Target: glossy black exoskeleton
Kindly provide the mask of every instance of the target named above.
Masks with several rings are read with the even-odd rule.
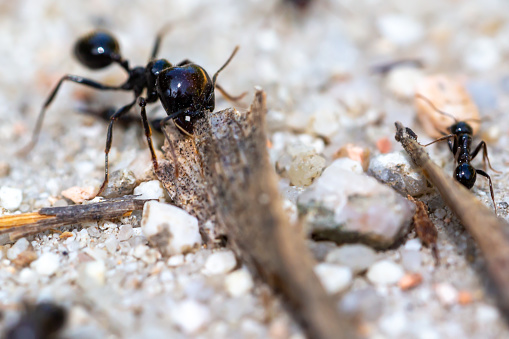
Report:
[[[449,148],[453,154],[457,164],[454,174],[455,179],[465,187],[471,189],[474,185],[478,174],[487,178],[489,183],[490,191],[496,213],[496,205],[491,177],[485,171],[475,168],[471,165],[471,161],[475,158],[481,149],[483,150],[483,161],[486,168],[486,162],[492,171],[499,173],[491,167],[488,156],[487,145],[482,140],[472,152],[471,151],[473,136],[473,128],[465,121],[459,121],[453,116],[440,110],[427,98],[417,93],[416,97],[426,101],[433,109],[439,113],[451,117],[456,122],[448,128],[450,134],[442,137],[424,146],[427,146],[440,141],[447,140]]]
[[[4,337],[6,339],[24,339],[28,338],[39,339],[45,339],[54,338],[54,336],[58,331],[62,329],[65,324],[67,317],[67,313],[65,309],[60,306],[51,303],[45,302],[44,303],[40,303],[35,306],[31,305],[25,305],[25,312],[20,319],[17,324],[7,330]]]
[[[228,64],[237,52],[237,46],[226,62],[214,75],[211,80],[204,68],[189,61],[185,60],[174,66],[165,59],[156,59],[163,33],[158,34],[148,64],[144,67],[130,67],[128,61],[122,58],[117,40],[109,33],[102,31],[93,31],[78,40],[74,48],[75,55],[82,64],[91,69],[102,69],[114,63],[119,64],[128,74],[128,79],[122,84],[118,86],[110,86],[75,75],[66,75],[62,77],[45,102],[38,117],[31,141],[20,153],[26,153],[32,149],[38,138],[46,110],[53,100],[64,81],[70,81],[100,90],[113,90],[132,91],[134,95],[133,101],[115,111],[104,111],[102,118],[108,117],[109,121],[105,151],[105,178],[97,195],[101,194],[107,186],[108,180],[108,155],[112,142],[112,128],[114,123],[123,118],[137,102],[141,109],[141,119],[151,154],[154,170],[158,170],[158,164],[151,137],[151,129],[149,125],[145,108],[148,103],[154,103],[159,99],[167,114],[167,118],[151,121],[162,126],[169,120],[173,120],[175,124],[182,133],[189,136],[193,135],[193,125],[197,118],[201,117],[207,111],[213,111],[215,104],[215,91],[216,87],[227,99],[234,101],[239,100],[245,93],[237,97],[232,97],[221,88],[216,82],[217,76]],[[142,95],[145,90],[145,96]]]

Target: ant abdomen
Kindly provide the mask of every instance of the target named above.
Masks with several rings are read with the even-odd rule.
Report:
[[[76,57],[82,64],[91,69],[100,69],[108,66],[120,57],[120,48],[116,39],[109,33],[102,31],[93,31],[78,40],[75,45],[74,52]]]
[[[457,166],[455,170],[455,177],[457,181],[467,188],[470,189],[473,187],[476,181],[476,170],[471,164],[467,163],[462,163]]]

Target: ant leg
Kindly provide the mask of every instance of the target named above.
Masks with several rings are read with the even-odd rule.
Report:
[[[495,213],[496,215],[497,213],[497,209],[494,197],[494,193],[492,183],[491,177],[485,172],[481,170],[477,169],[476,170],[477,174],[481,175],[487,178],[489,182],[490,190],[491,195],[494,207]]]
[[[474,159],[482,147],[483,151],[483,160],[484,170],[486,170],[486,162],[487,162],[490,169],[496,173],[501,173],[501,172],[494,169],[493,168],[490,163],[488,156],[487,146],[485,142],[483,141],[482,140],[479,144],[471,154],[471,158]]]
[[[70,75],[64,75],[59,81],[47,99],[42,108],[37,119],[35,128],[30,143],[18,152],[19,155],[25,155],[30,152],[37,142],[40,132],[46,111],[48,107],[52,102],[61,86],[64,81],[69,81],[73,82],[97,89],[102,90],[121,90],[121,87],[104,85],[95,81],[84,78],[80,76]]]
[[[112,128],[115,121],[120,117],[125,114],[136,104],[137,98],[135,98],[134,101],[124,106],[117,111],[111,118],[108,127],[106,143],[105,152],[105,175],[104,180],[96,196],[98,196],[103,192],[106,187],[108,183],[109,178],[109,174],[108,155],[111,148],[112,140]]]
[[[170,22],[161,28],[156,37],[151,54],[150,61],[155,59],[159,51],[160,45],[161,45],[161,41],[165,34],[167,34],[170,28],[172,28],[172,25]]]
[[[450,141],[451,138],[455,138],[456,140],[457,136],[454,134],[450,134],[445,136],[444,136],[437,139],[425,145],[422,146],[425,147],[426,147],[440,141],[446,140]],[[451,149],[452,152],[452,148],[450,144],[449,145],[449,146]]]
[[[240,94],[241,95],[236,96],[232,96],[223,89],[220,85],[216,83],[215,87],[219,90],[223,97],[232,102],[236,102],[240,100],[247,95],[247,91]]]
[[[151,155],[154,171],[158,171],[158,164],[156,155],[154,149],[151,136],[152,135],[150,126],[148,122],[146,111],[145,106],[146,108],[146,102],[145,98],[141,97],[138,100],[139,105],[141,109],[141,114],[143,126]]]

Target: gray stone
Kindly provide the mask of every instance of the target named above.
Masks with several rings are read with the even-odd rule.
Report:
[[[419,196],[426,193],[430,190],[431,186],[419,170],[415,169],[404,151],[390,153],[379,155],[371,158],[367,173],[375,178],[379,181],[393,188],[404,195],[408,194],[412,196]]]
[[[384,305],[384,301],[382,297],[378,295],[376,291],[370,287],[364,289],[352,291],[344,295],[339,305],[341,310],[346,313],[354,316],[358,316],[367,321],[373,321],[380,317],[382,313]]]
[[[339,244],[351,242],[362,242],[379,249],[387,248],[394,244],[408,229],[415,209],[414,205],[391,189],[379,183],[374,179],[366,175],[354,173],[336,166],[334,161],[324,172],[297,200],[299,212],[304,222],[305,232],[316,240],[330,240]]]
[[[115,198],[124,196],[132,194],[134,189],[136,185],[136,179],[134,175],[131,171],[125,169],[115,171],[110,174],[109,181],[107,186],[102,195],[103,197],[108,198]]]
[[[326,262],[338,264],[346,266],[350,268],[355,274],[360,273],[364,271],[368,268],[377,260],[377,256],[375,251],[371,248],[367,246],[360,244],[346,244],[336,249],[335,249],[328,253],[325,259]]]

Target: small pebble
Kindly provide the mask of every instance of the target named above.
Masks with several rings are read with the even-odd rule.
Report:
[[[86,187],[81,187],[75,186],[62,191],[61,194],[62,196],[72,201],[76,204],[78,204],[90,199],[94,197],[96,190],[94,187],[90,186]]]
[[[100,237],[101,233],[100,232],[97,228],[98,227],[92,226],[87,229],[89,236],[92,237],[96,238]]]
[[[120,227],[117,237],[119,241],[125,241],[130,239],[133,235],[133,229],[131,225],[124,225]]]
[[[34,270],[27,267],[21,270],[19,274],[19,279],[18,279],[20,283],[28,284],[37,282],[38,275],[37,274]]]
[[[21,238],[9,249],[7,251],[7,258],[11,260],[13,260],[17,258],[19,254],[27,250],[30,244],[29,243],[26,239],[27,238]]]
[[[473,294],[468,291],[459,291],[458,294],[458,303],[461,305],[465,305],[469,304],[473,302]]]
[[[10,174],[10,168],[11,170],[9,163],[5,161],[0,161],[0,178],[5,177]]]
[[[173,267],[180,266],[184,264],[184,255],[180,254],[178,255],[174,255],[169,258],[167,262],[167,265],[171,267]]]
[[[202,241],[199,231],[198,222],[196,218],[185,211],[175,206],[154,201],[148,201],[144,206],[141,224],[142,232],[147,238],[150,244],[157,247],[163,255],[171,255],[187,253],[198,247]]]
[[[417,42],[424,34],[424,29],[420,22],[411,17],[400,14],[387,14],[379,17],[376,23],[379,31],[382,36],[394,44],[400,46],[405,46]]]
[[[364,271],[376,261],[377,257],[376,252],[371,248],[365,245],[359,244],[345,244],[333,250],[328,253],[325,259],[326,262],[331,263],[337,264],[349,267],[356,274],[360,273]]]
[[[60,263],[60,257],[56,254],[49,252],[42,254],[36,261],[32,262],[31,267],[40,275],[50,276],[54,274],[58,270]]]
[[[423,72],[419,69],[414,67],[397,67],[392,69],[386,78],[386,85],[389,90],[397,97],[403,99],[411,99],[414,95],[416,86],[423,76]]]
[[[131,171],[125,169],[121,169],[111,173],[107,187],[101,195],[106,198],[115,198],[124,196],[132,194],[134,189],[136,185],[136,179],[134,175]]]
[[[152,181],[143,182],[138,186],[134,190],[134,195],[137,195],[136,199],[153,199],[163,202],[165,199],[165,192],[160,181],[156,180],[150,180]]]
[[[100,260],[96,260],[85,263],[83,274],[84,272],[86,281],[88,286],[88,284],[92,283],[97,286],[101,286],[105,284],[105,279],[106,267],[104,261]]]
[[[249,272],[245,269],[239,269],[227,275],[225,279],[225,287],[229,294],[233,297],[239,297],[249,293],[252,289],[254,285],[253,280]]]
[[[314,267],[314,270],[328,294],[333,294],[341,292],[347,289],[347,288],[351,283],[353,274],[351,269],[347,267],[334,264],[326,263],[320,263]]]
[[[418,238],[413,238],[415,239],[410,239],[404,244],[405,250],[414,251],[420,251],[421,247],[422,249],[422,244],[420,239]]]
[[[379,320],[379,324],[380,328],[384,333],[388,335],[389,338],[396,338],[402,335],[406,329],[409,324],[410,324],[405,313],[403,312],[398,312],[391,314],[385,315]]]
[[[411,274],[407,274],[405,275],[399,280],[398,285],[402,290],[408,290],[421,284],[423,279],[422,277],[423,276],[418,273],[415,273]]]
[[[404,271],[400,266],[393,262],[389,260],[383,260],[374,264],[368,269],[367,273],[367,277],[370,282],[376,285],[389,285],[397,283],[404,275]]]
[[[434,289],[437,296],[441,304],[445,306],[450,306],[458,302],[458,291],[449,283],[440,283],[435,285]]]
[[[308,186],[312,183],[314,179],[320,175],[325,167],[326,163],[325,158],[319,155],[312,153],[305,152],[307,153],[300,154],[293,158],[288,171],[288,176],[292,185],[303,187]]]
[[[2,186],[0,189],[0,206],[6,209],[11,211],[15,210],[19,208],[21,204],[23,195],[21,190],[17,188],[14,188],[6,186]]]
[[[401,263],[403,267],[406,271],[415,272],[419,271],[421,267],[422,259],[422,257],[421,252],[413,250],[406,250],[406,249],[401,251]]]
[[[207,307],[202,304],[190,299],[187,299],[177,304],[172,308],[170,312],[173,319],[177,326],[178,326],[187,334],[191,334],[196,332],[200,329],[204,327],[210,320],[211,316],[210,311]]]
[[[475,314],[476,319],[479,324],[481,324],[485,325],[492,322],[496,321],[499,317],[499,313],[497,309],[493,306],[484,304],[480,304],[482,305],[478,305]]]
[[[446,211],[444,209],[440,208],[434,211],[434,214],[436,218],[441,220],[445,218],[446,214]]]
[[[113,235],[110,235],[105,241],[104,243],[106,248],[108,251],[108,252],[112,254],[116,252],[119,246],[119,242],[117,238]]]
[[[204,267],[202,271],[205,275],[209,275],[224,274],[230,272],[236,265],[236,259],[234,253],[228,250],[226,251],[220,251],[212,253],[207,259]]]

